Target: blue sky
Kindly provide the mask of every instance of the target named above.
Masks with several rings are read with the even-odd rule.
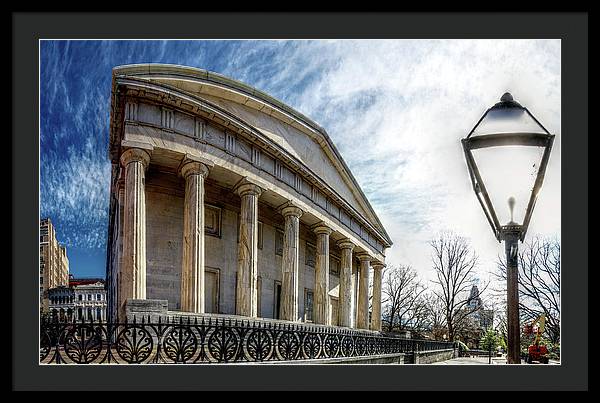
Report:
[[[531,223],[530,234],[560,235],[560,40],[330,40],[282,41],[40,41],[40,216],[49,216],[56,225],[58,240],[67,246],[71,272],[77,276],[104,276],[105,267],[110,171],[110,164],[107,157],[111,70],[116,65],[136,63],[168,63],[192,66],[216,72],[244,82],[270,94],[308,116],[326,129],[393,239],[394,245],[387,253],[387,263],[411,265],[426,277],[431,273],[429,240],[441,231],[452,229],[470,239],[481,258],[481,274],[489,271],[502,247],[494,239],[470,186],[460,142],[487,108],[495,103],[505,91],[510,91],[520,103],[528,107],[551,132],[557,135],[545,182]]]

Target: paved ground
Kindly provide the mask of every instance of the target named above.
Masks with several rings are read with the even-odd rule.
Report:
[[[489,365],[489,357],[459,357],[461,358],[456,358],[445,361],[437,362],[430,365]],[[506,357],[492,357],[492,365],[506,365]],[[549,365],[560,365],[559,361],[550,360]],[[530,364],[533,365],[541,365],[539,364]]]
[[[444,361],[437,362],[430,365],[488,365],[489,361],[488,357],[459,357],[461,358],[456,358]],[[492,357],[492,364],[505,364],[505,358],[501,357]]]

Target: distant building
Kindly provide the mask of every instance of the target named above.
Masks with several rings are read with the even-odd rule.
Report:
[[[75,301],[74,290],[66,286],[62,285],[48,290],[49,311],[53,318],[72,321],[75,310]]]
[[[70,278],[69,282],[69,286],[59,286],[48,291],[49,301],[49,311],[53,317],[62,320],[77,320],[96,321],[101,320],[106,321],[106,312],[107,300],[104,280],[99,278],[89,278],[81,279]]]
[[[104,279],[96,278],[77,279],[73,278],[69,283],[74,292],[75,306],[75,319],[78,320],[85,318],[86,321],[93,320],[101,320],[106,321],[107,317],[107,297]]]
[[[48,290],[54,288],[61,286],[67,286],[69,279],[69,261],[67,255],[66,248],[58,243],[54,226],[49,218],[45,218],[40,221],[40,282],[39,286],[40,294],[40,309],[44,312],[49,312]]]
[[[463,313],[466,315],[464,323],[461,327],[460,336],[461,340],[470,348],[479,348],[479,340],[484,336],[485,332],[493,326],[493,319],[494,315],[493,310],[486,309],[480,297],[480,292],[477,286],[473,285],[465,308],[463,309]]]

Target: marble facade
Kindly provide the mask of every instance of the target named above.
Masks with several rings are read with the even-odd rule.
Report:
[[[281,319],[377,330],[381,329],[381,268],[385,263],[385,249],[391,246],[390,239],[360,188],[325,131],[300,113],[259,91],[231,79],[201,70],[179,66],[147,64],[115,67],[113,79],[109,154],[113,163],[107,264],[108,314],[114,320],[124,318],[127,300],[167,300],[169,311],[222,314]]]

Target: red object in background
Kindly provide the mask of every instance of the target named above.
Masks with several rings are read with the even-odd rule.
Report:
[[[529,356],[528,358],[528,362],[537,361],[546,364],[548,363],[548,356],[547,358],[548,351],[545,345],[530,345],[528,349]]]
[[[528,348],[528,355],[526,359],[527,364],[536,361],[544,364],[548,364],[549,360],[547,347],[541,344],[541,338],[544,330],[545,320],[545,316],[546,315],[542,314],[530,324],[525,324],[523,328],[523,334],[530,335],[535,333],[535,337],[532,344]],[[538,327],[534,327],[535,324],[538,324]]]

